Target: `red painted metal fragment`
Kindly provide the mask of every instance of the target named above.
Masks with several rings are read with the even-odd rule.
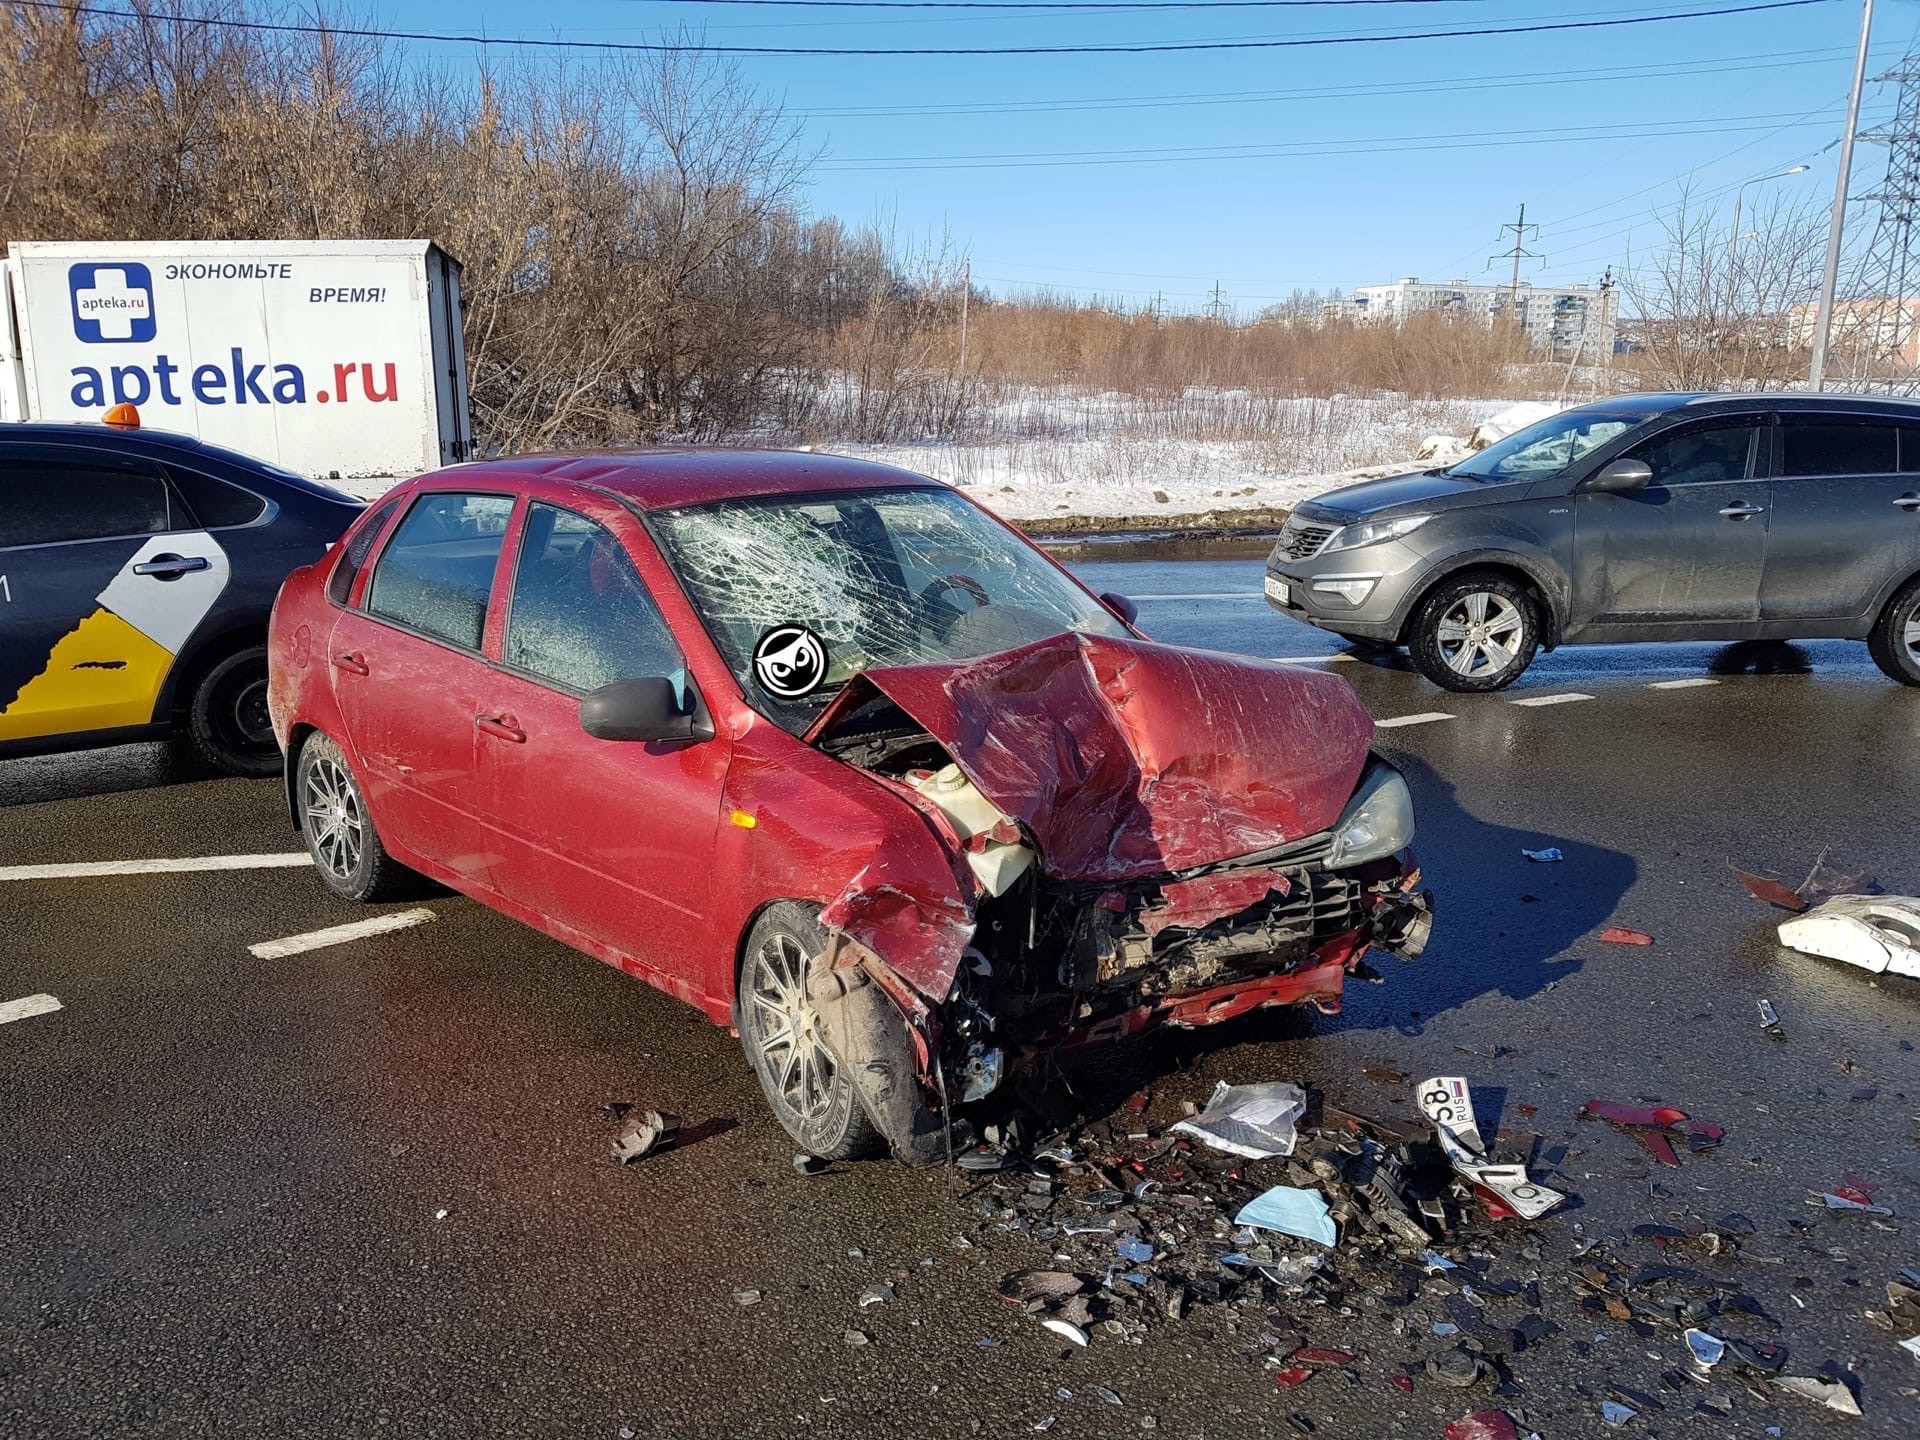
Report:
[[[1581,1113],[1618,1125],[1632,1127],[1671,1128],[1687,1121],[1689,1117],[1685,1112],[1669,1106],[1632,1105],[1591,1099],[1581,1107]]]
[[[1306,1366],[1295,1366],[1275,1372],[1275,1379],[1283,1387],[1294,1388],[1311,1379],[1315,1372]]]
[[[1604,943],[1644,946],[1650,946],[1654,943],[1652,937],[1647,933],[1625,927],[1609,925],[1600,932],[1598,939]]]
[[[1661,1164],[1678,1167],[1680,1162],[1671,1142],[1665,1134],[1655,1130],[1635,1129],[1631,1132],[1634,1139]]]
[[[1285,876],[1272,870],[1222,872],[1185,881],[1172,882],[1161,887],[1161,903],[1141,911],[1140,921],[1149,934],[1156,936],[1170,927],[1198,929],[1213,921],[1242,913],[1265,899],[1270,892],[1285,896],[1292,886]]]
[[[1354,1354],[1335,1349],[1315,1347],[1305,1347],[1296,1351],[1291,1358],[1303,1364],[1314,1365],[1343,1366],[1349,1364],[1356,1358]]]
[[[1735,867],[1733,871],[1734,875],[1749,892],[1762,901],[1793,913],[1800,913],[1809,908],[1809,901],[1797,892],[1778,880],[1744,872]]]
[[[1517,1429],[1514,1421],[1506,1412],[1499,1410],[1482,1410],[1448,1423],[1444,1429],[1444,1440],[1517,1440]]]
[[[1392,1384],[1404,1393],[1411,1394],[1414,1388],[1412,1379],[1404,1375],[1394,1375],[1390,1377]]]

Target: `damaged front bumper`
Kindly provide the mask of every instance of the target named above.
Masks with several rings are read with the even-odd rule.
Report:
[[[1062,888],[1031,873],[1003,895],[980,899],[972,938],[947,996],[923,997],[866,944],[839,929],[813,967],[810,990],[832,1049],[870,1116],[901,1160],[931,1164],[967,1139],[947,1132],[957,1108],[985,1098],[1005,1083],[1059,1061],[1166,1026],[1189,1028],[1218,1024],[1262,1008],[1307,1005],[1336,1014],[1349,976],[1377,979],[1365,959],[1372,949],[1414,960],[1430,935],[1433,905],[1410,855],[1401,854],[1339,871],[1324,866],[1330,836],[1321,835],[1261,864],[1216,867],[1204,875],[1104,886]]]

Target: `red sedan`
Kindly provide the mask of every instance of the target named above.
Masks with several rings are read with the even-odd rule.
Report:
[[[1261,1006],[1309,1003],[1331,1010],[1370,944],[1413,958],[1430,924],[1409,856],[1413,807],[1403,778],[1370,752],[1371,720],[1345,681],[1324,674],[1147,641],[1121,596],[1095,596],[1024,538],[943,484],[889,467],[812,454],[687,451],[523,458],[453,467],[408,481],[371,508],[328,557],[289,578],[272,617],[270,701],[294,814],[325,884],[358,901],[389,900],[426,875],[684,999],[737,1030],[779,1120],[811,1153],[838,1158],[884,1144],[917,1163],[941,1156],[957,1111],[1048,1057],[1167,1024],[1207,1025]]]

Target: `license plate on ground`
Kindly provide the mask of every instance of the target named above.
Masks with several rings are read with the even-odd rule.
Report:
[[[1289,583],[1269,575],[1265,580],[1265,592],[1270,599],[1282,605],[1291,605],[1291,589]]]

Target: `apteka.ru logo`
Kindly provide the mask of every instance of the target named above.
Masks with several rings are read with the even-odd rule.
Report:
[[[156,338],[152,277],[147,265],[131,261],[111,263],[76,263],[69,266],[69,287],[76,338],[85,343],[149,343]]]

